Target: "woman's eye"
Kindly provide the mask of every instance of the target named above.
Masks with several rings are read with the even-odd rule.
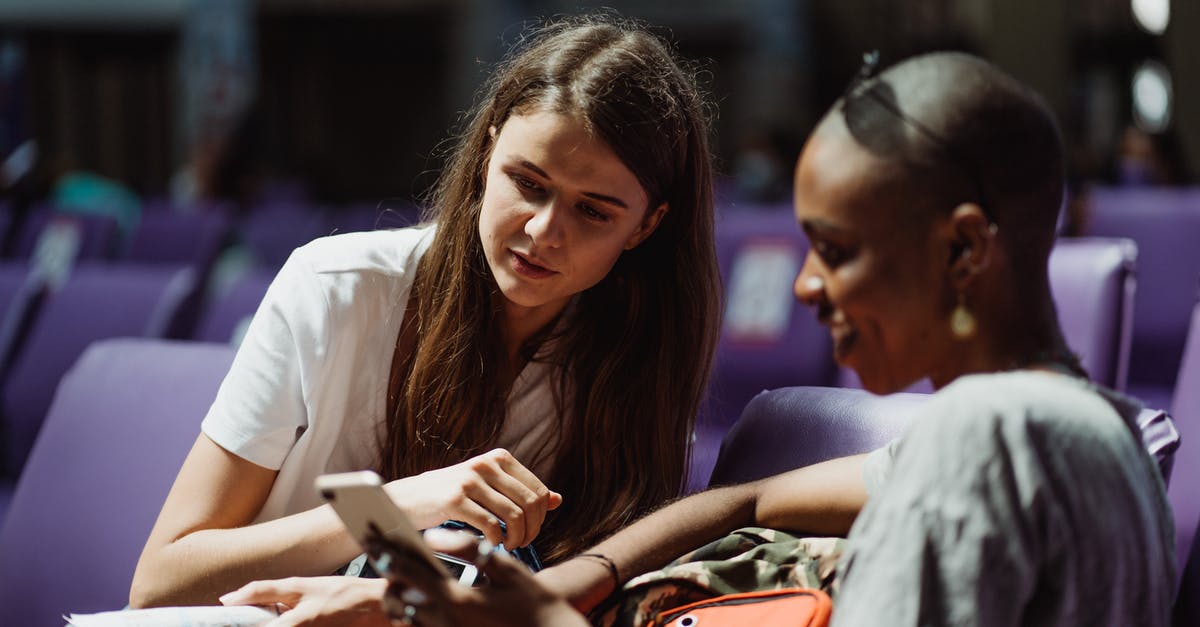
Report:
[[[609,216],[606,214],[585,203],[581,203],[579,207],[581,211],[587,218],[600,222],[605,222],[609,220]]]
[[[821,240],[813,242],[813,248],[818,255],[827,266],[833,268],[847,260],[849,254],[845,248]]]
[[[541,189],[538,184],[530,179],[523,176],[513,174],[511,178],[517,186],[525,190],[532,191],[538,191]]]

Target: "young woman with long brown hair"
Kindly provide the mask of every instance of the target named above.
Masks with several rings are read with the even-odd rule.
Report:
[[[209,602],[252,579],[329,574],[360,552],[329,507],[319,505],[312,479],[323,473],[374,467],[390,480],[387,491],[420,528],[454,518],[478,527],[490,540],[516,547],[535,542],[544,560],[554,563],[609,534],[678,492],[684,478],[691,427],[703,394],[717,335],[719,288],[713,241],[710,160],[704,106],[695,84],[661,40],[638,27],[608,18],[585,18],[551,24],[525,40],[490,79],[432,194],[430,220],[417,228],[326,237],[296,250],[269,290],[147,542],[132,583],[132,606]]]

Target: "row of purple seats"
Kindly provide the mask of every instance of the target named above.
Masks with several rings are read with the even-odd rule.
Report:
[[[1152,404],[1162,405],[1170,400],[1187,332],[1189,315],[1200,294],[1200,247],[1193,241],[1200,230],[1200,188],[1100,188],[1090,191],[1086,231],[1090,235],[1128,237],[1138,245],[1138,288],[1134,306],[1132,350],[1130,357],[1130,392]]]

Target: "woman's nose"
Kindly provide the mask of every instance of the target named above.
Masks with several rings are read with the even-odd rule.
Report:
[[[531,238],[535,246],[539,247],[556,248],[562,246],[565,239],[565,231],[564,218],[565,208],[554,199],[534,209],[534,213],[525,224],[525,231]]]
[[[794,295],[801,302],[809,306],[815,306],[821,303],[824,299],[825,284],[824,280],[811,260],[812,254],[811,252],[806,256],[805,261],[798,274],[793,286]]]

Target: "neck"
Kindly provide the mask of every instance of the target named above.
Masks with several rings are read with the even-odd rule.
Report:
[[[951,339],[951,357],[945,367],[929,376],[935,388],[940,388],[962,375],[1029,368],[1072,372],[1079,375],[1083,374],[1064,340],[1060,329],[1048,284],[1017,296],[1013,293],[1002,293],[1002,297],[989,300],[981,296],[969,302],[979,303],[972,308],[980,329],[975,337],[964,340]]]
[[[522,350],[532,338],[553,323],[566,306],[567,301],[531,307],[517,305],[506,300],[501,311],[501,327],[505,352],[514,373],[520,372],[527,360]]]

